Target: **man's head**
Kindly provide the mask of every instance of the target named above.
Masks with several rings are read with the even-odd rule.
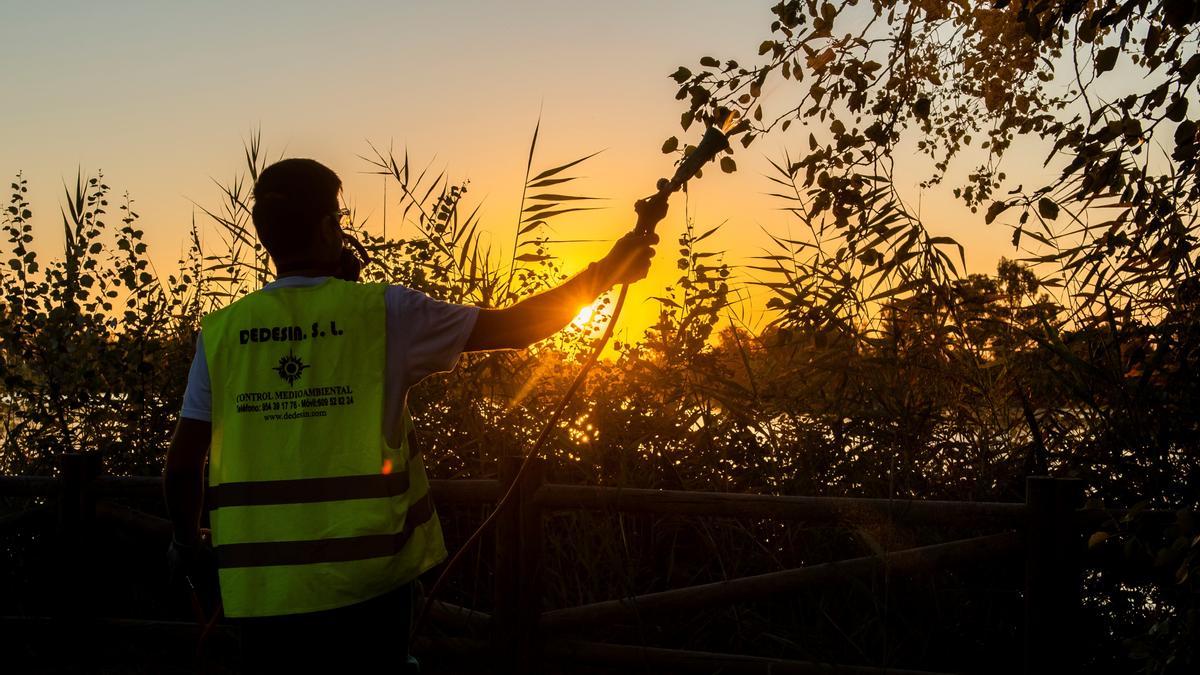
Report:
[[[330,273],[338,268],[342,257],[343,239],[341,230],[339,195],[342,182],[331,169],[311,159],[289,158],[270,165],[260,175],[254,188],[253,220],[259,239],[266,248],[278,271],[304,270]]]

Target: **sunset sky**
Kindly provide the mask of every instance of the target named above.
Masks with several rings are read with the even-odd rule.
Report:
[[[680,133],[672,70],[708,54],[750,60],[769,29],[771,2],[662,1],[658,2],[518,2],[160,3],[6,3],[0,31],[0,85],[6,101],[0,127],[0,172],[9,178],[22,169],[29,180],[41,248],[48,254],[62,241],[58,207],[64,179],[101,169],[115,190],[132,192],[160,274],[179,256],[195,203],[215,206],[219,194],[211,179],[227,180],[241,169],[241,143],[258,126],[270,156],[313,156],[342,174],[349,202],[381,228],[382,183],[357,156],[368,152],[367,141],[407,150],[414,161],[471,181],[471,201],[483,199],[483,222],[497,247],[510,247],[530,136],[541,110],[542,135],[535,167],[546,168],[600,149],[605,152],[584,165],[578,190],[608,198],[606,210],[557,219],[558,237],[614,239],[633,223],[631,204],[673,168],[659,149],[664,138]],[[699,228],[728,221],[711,245],[728,250],[726,262],[743,264],[770,244],[764,230],[786,234],[791,223],[768,196],[768,161],[808,136],[799,124],[789,134],[767,137],[736,156],[741,171],[731,176],[712,170],[692,186],[690,206]],[[1000,255],[1013,255],[1007,227],[989,226],[949,197],[949,187],[920,194],[918,170],[897,186],[936,234],[952,234],[967,246],[969,268],[989,272]],[[650,322],[656,305],[648,299],[676,277],[674,237],[682,227],[684,203],[678,198],[660,229],[665,243],[650,278],[633,291],[625,329],[635,332]],[[567,272],[604,253],[605,244],[559,247]],[[391,213],[388,234],[412,232]],[[1006,166],[1011,176],[1023,170],[1019,158]],[[1040,173],[1040,156],[1023,168]]]

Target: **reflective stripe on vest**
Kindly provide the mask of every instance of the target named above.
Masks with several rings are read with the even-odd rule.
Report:
[[[401,552],[417,526],[422,525],[435,515],[431,498],[427,494],[415,503],[409,506],[407,514],[409,521],[401,531],[391,534],[360,535],[355,537],[302,541],[280,541],[265,543],[226,544],[218,548],[219,565],[224,568],[252,567],[348,561],[394,555]]]
[[[206,501],[210,509],[225,507],[299,503],[400,496],[409,489],[409,476],[407,472],[399,473],[328,477],[269,481],[226,483],[210,487],[207,492]]]
[[[405,412],[401,448],[391,448],[386,444],[383,421],[386,333],[385,286],[348,283],[331,279],[314,286],[282,288],[256,292],[203,319],[202,327],[212,389],[213,427],[207,496],[225,611],[229,617],[271,616],[331,609],[366,600],[406,583],[444,558],[445,548],[421,459],[412,446],[412,423]]]

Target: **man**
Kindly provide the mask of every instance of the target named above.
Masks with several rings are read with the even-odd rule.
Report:
[[[206,494],[225,615],[242,623],[244,660],[247,672],[333,669],[350,673],[375,663],[391,664],[383,670],[398,671],[407,660],[412,580],[445,558],[446,552],[420,455],[409,446],[411,426],[404,404],[409,388],[431,373],[450,371],[463,351],[525,348],[566,326],[578,310],[614,285],[645,278],[657,237],[629,234],[618,241],[608,255],[562,285],[501,310],[445,304],[406,287],[356,283],[359,263],[340,226],[340,179],[328,168],[310,159],[285,159],[264,170],[254,188],[253,224],[276,268],[278,280],[203,319],[178,426],[168,453],[164,475],[166,501],[175,532],[169,554],[177,573],[195,575],[203,545],[198,526]],[[205,459],[210,463],[207,494],[202,482]]]

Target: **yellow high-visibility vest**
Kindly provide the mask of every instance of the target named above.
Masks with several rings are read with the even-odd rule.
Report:
[[[212,435],[207,496],[225,614],[230,617],[270,616],[327,610],[360,602],[397,588],[441,561],[447,554],[421,458],[409,450],[411,422],[406,413],[402,448],[389,448],[383,430],[386,342],[385,285],[328,280],[313,286],[280,288],[253,293],[202,319],[203,340],[212,388]]]

